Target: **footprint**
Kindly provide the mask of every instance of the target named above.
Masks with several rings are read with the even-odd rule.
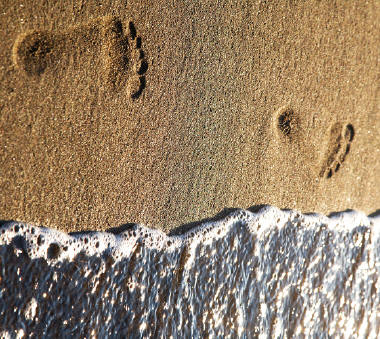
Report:
[[[335,123],[331,129],[330,135],[330,139],[328,147],[326,154],[320,174],[320,177],[329,178],[339,170],[346,158],[351,148],[351,144],[354,138],[355,132],[352,124]]]
[[[133,23],[129,22],[127,33],[128,34],[124,35],[123,28],[121,21],[117,19],[112,19],[104,26],[103,49],[103,56],[106,69],[108,69],[108,77],[107,82],[115,89],[123,86],[127,84],[128,91],[133,99],[138,98],[142,93],[146,85],[146,81],[144,75],[148,67],[143,50],[141,48],[141,38],[136,36],[136,29]]]
[[[52,64],[54,60],[53,55],[54,41],[51,34],[43,32],[32,32],[20,35],[16,40],[13,49],[13,59],[15,64],[20,68],[29,76],[40,76],[48,66]]]
[[[136,29],[132,21],[128,23],[126,33],[121,21],[117,18],[102,17],[72,28],[63,32],[41,31],[33,31],[22,34],[17,38],[13,47],[13,60],[16,66],[24,72],[28,77],[39,78],[46,72],[57,71],[57,68],[66,69],[65,65],[72,60],[77,60],[79,65],[89,63],[81,63],[80,60],[89,50],[93,57],[101,58],[102,69],[98,72],[104,74],[102,81],[106,83],[109,89],[116,91],[126,85],[130,98],[135,99],[141,95],[146,85],[145,73],[148,67],[142,47],[141,38],[137,36]]]
[[[299,120],[299,116],[296,114],[294,110],[288,107],[283,107],[277,111],[275,123],[278,134],[280,136],[285,140],[289,141],[293,141],[300,138],[299,124],[300,124]]]

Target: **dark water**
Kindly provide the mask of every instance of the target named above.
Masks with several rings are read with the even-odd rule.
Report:
[[[137,225],[118,235],[103,232],[69,235],[53,230],[20,223],[8,223],[1,228],[0,249],[0,336],[11,338],[29,337],[122,338],[205,338],[276,338],[311,337],[376,338],[380,332],[380,241],[380,217],[369,218],[358,212],[343,212],[329,218],[319,215],[306,216],[294,211],[282,211],[272,207],[266,207],[255,213],[242,210],[236,211],[221,220],[204,224],[180,236],[170,236]]]

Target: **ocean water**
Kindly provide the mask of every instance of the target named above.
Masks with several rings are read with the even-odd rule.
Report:
[[[58,231],[17,222],[6,223],[0,229],[0,337],[11,338],[31,337],[120,338],[314,338],[377,338],[380,332],[380,216],[368,217],[362,213],[353,211],[338,213],[328,217],[321,215],[303,215],[298,212],[266,206],[255,212],[235,210],[222,218],[199,225],[183,234],[168,236],[159,231],[135,225],[120,233],[95,232],[69,235]]]

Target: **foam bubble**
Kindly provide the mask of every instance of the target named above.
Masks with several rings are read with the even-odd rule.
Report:
[[[25,318],[29,320],[34,320],[36,315],[37,307],[37,302],[35,298],[31,298],[25,309],[24,315],[25,313]]]

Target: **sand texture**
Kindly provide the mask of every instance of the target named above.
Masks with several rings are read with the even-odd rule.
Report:
[[[352,208],[371,213],[380,207],[380,4],[378,0],[304,2],[300,1],[114,1],[77,0],[60,2],[39,0],[33,1],[0,1],[0,190],[0,219],[13,219],[67,230],[104,229],[133,221],[167,231],[181,224],[212,216],[224,208],[269,204],[287,208],[325,213]]]

